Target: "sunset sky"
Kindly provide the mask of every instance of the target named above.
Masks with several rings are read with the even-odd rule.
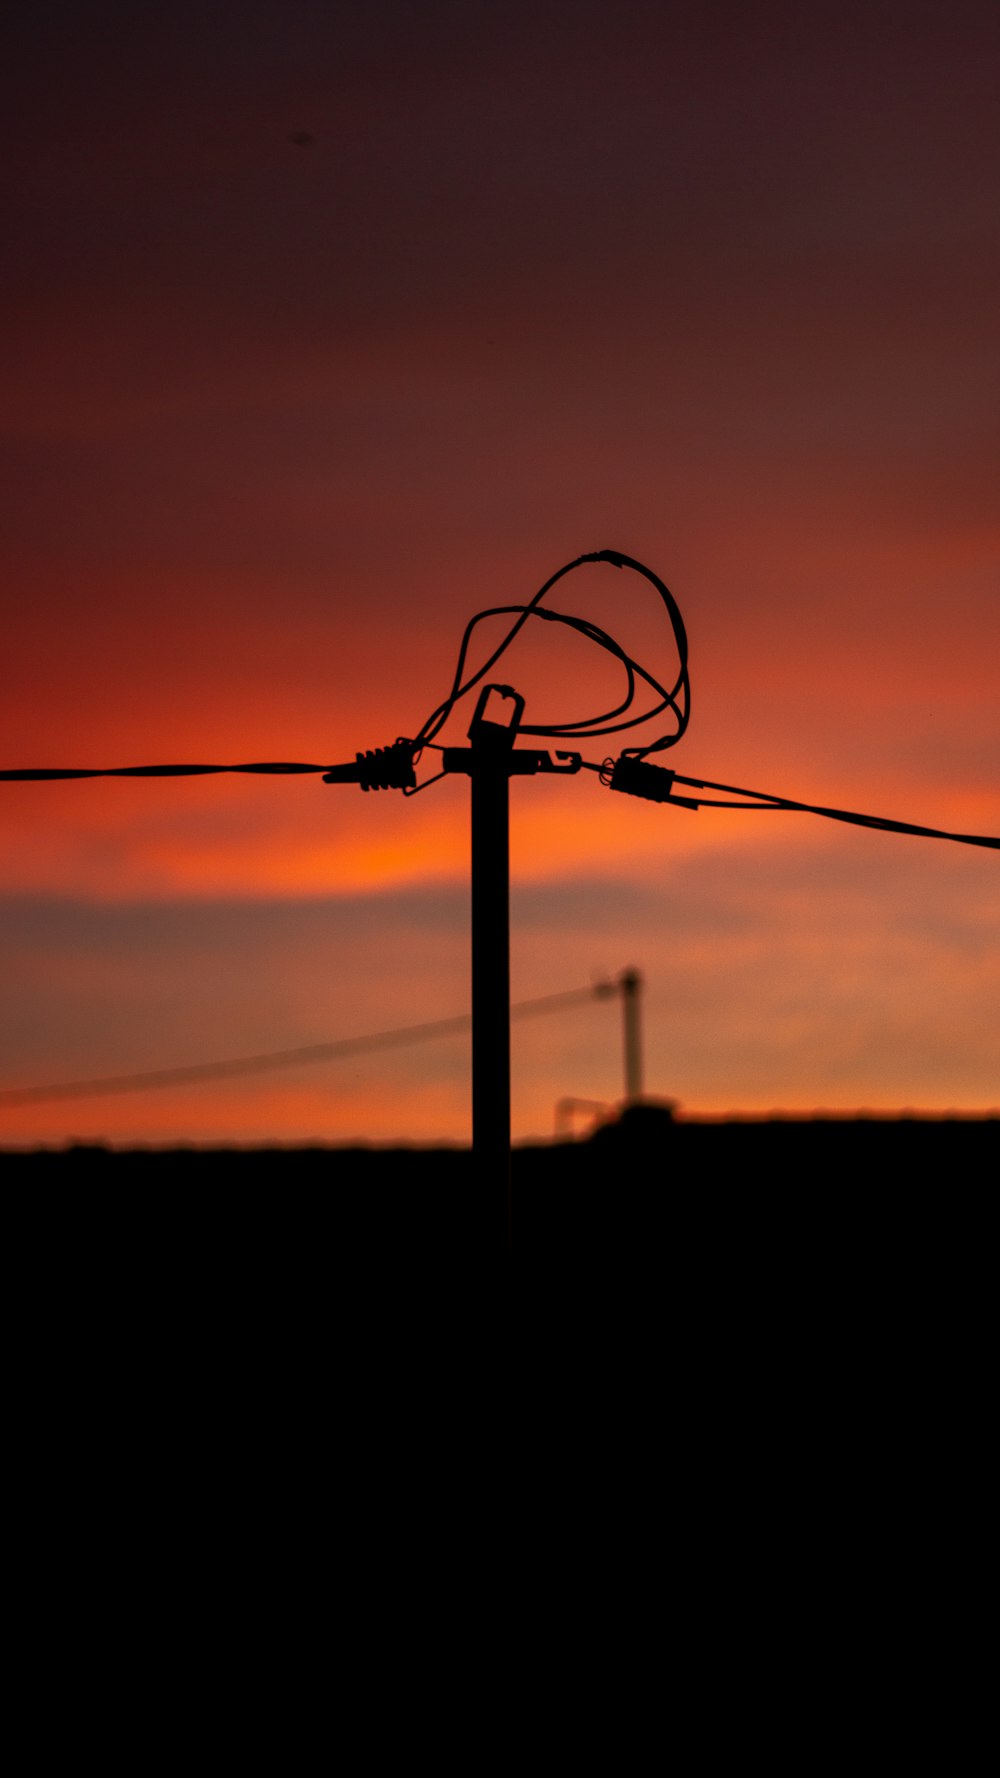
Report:
[[[2,26],[3,684],[0,767],[107,766],[172,761],[339,760],[413,732],[446,692],[464,622],[483,605],[522,602],[566,559],[609,546],[644,560],[672,587],[690,633],[693,710],[688,736],[664,761],[681,772],[961,831],[1000,835],[1000,10],[990,4],[671,4],[666,0],[280,0],[54,4]],[[588,774],[512,786],[512,992],[519,999],[584,986],[635,964],[645,975],[646,1085],[692,1112],[1000,1107],[1000,854],[784,815],[692,813],[615,798]],[[343,1038],[463,1012],[469,1007],[468,782],[454,777],[413,800],[296,780],[222,779],[0,785],[0,1088],[158,1069]],[[102,1137],[110,1141],[468,1138],[469,1043],[460,1036],[252,1080],[0,1111],[0,1143]],[[615,1099],[622,1089],[617,1008],[597,1001],[514,1027],[514,1135],[550,1134],[557,1098]],[[570,632],[541,625],[502,665],[543,723],[613,700],[619,679]],[[645,581],[594,565],[559,583],[552,605],[597,620],[658,672],[671,669],[671,637]],[[463,741],[469,701],[448,732]]]

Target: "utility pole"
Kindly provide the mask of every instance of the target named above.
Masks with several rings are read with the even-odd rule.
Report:
[[[510,1140],[509,781],[511,776],[579,772],[580,754],[557,754],[555,762],[548,753],[513,748],[525,701],[511,686],[488,684],[481,693],[469,732],[469,748],[443,748],[442,770],[465,773],[471,777],[472,1010],[473,1157],[478,1186],[487,1188],[490,1221],[506,1253],[511,1247]],[[498,723],[485,716],[490,698],[499,698],[512,707],[508,723]]]
[[[509,784],[515,736],[525,701],[509,687],[488,687],[483,693],[468,733],[471,746],[472,1033],[473,1156],[479,1186],[486,1188],[491,1208],[495,1206],[504,1248],[509,1248],[511,1236],[510,1171],[510,1008],[509,929]],[[487,719],[484,713],[491,691],[513,703],[512,721],[506,726]]]
[[[641,1007],[640,1000],[643,978],[636,968],[628,968],[619,976],[619,986],[622,998],[625,1102],[630,1105],[642,1097],[643,1090],[643,1066],[641,1032]]]

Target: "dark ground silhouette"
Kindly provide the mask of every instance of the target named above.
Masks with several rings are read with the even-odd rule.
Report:
[[[799,1267],[857,1266],[879,1253],[888,1268],[915,1262],[907,1250],[927,1246],[923,1261],[939,1267],[950,1240],[972,1239],[988,1209],[1000,1159],[1000,1119],[930,1117],[677,1121],[662,1106],[637,1105],[587,1140],[515,1148],[512,1167],[514,1251],[556,1263],[676,1264],[680,1253],[769,1267],[784,1253]],[[467,1148],[308,1147],[128,1149],[82,1146],[2,1155],[8,1239],[27,1229],[30,1246],[48,1245],[54,1264],[101,1273],[117,1262],[165,1277],[173,1267],[181,1277],[208,1263],[259,1275],[263,1289],[290,1288],[294,1275],[333,1273],[351,1259],[457,1260],[498,1250],[496,1207],[477,1186],[475,1159]]]

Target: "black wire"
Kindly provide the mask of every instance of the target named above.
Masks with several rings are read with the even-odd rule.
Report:
[[[841,809],[807,803],[716,782],[699,780],[675,773],[674,781],[689,788],[713,790],[755,800],[743,802],[719,802],[698,798],[700,806],[804,812],[850,824],[892,833],[942,839],[964,844],[1000,850],[1000,838],[987,836],[957,833]]]
[[[548,738],[585,738],[620,732],[651,720],[666,710],[672,711],[676,729],[646,746],[623,749],[622,760],[639,761],[678,742],[691,719],[687,635],[678,605],[663,581],[643,563],[618,551],[603,550],[578,556],[554,573],[526,604],[489,608],[475,614],[464,630],[450,692],[425,721],[413,742],[406,742],[414,760],[434,741],[459,701],[488,675],[532,616],[568,626],[622,663],[627,678],[624,698],[607,712],[568,723],[519,725],[519,733]],[[680,667],[672,688],[668,690],[595,622],[541,607],[541,602],[560,579],[584,564],[604,562],[639,573],[656,588],[668,613]],[[877,830],[1000,849],[1000,838],[963,834],[798,801],[751,790],[672,774],[674,782],[691,788],[713,790],[746,800],[735,802],[698,798],[695,806],[803,812]],[[278,775],[331,773],[341,768],[290,762],[263,762],[232,765],[161,765],[94,770],[33,769],[0,771],[0,781],[35,781],[105,777],[150,778],[235,773]],[[500,643],[474,673],[463,679],[472,637],[479,623],[498,616],[513,616],[515,620]],[[631,714],[641,679],[661,700],[641,715]],[[608,782],[612,761],[599,766],[580,761]],[[443,771],[403,792],[412,795],[446,775]]]
[[[625,668],[627,685],[624,699],[611,710],[573,723],[520,725],[519,733],[554,738],[581,738],[617,732],[645,722],[671,709],[676,725],[675,732],[663,736],[645,748],[629,750],[634,758],[675,744],[684,733],[690,717],[690,687],[687,664],[687,636],[679,608],[666,585],[647,566],[617,551],[605,550],[579,556],[552,575],[527,604],[489,608],[474,615],[464,630],[450,692],[423,723],[414,741],[415,754],[432,741],[446,723],[456,703],[485,678],[532,616],[567,625],[618,659]],[[587,562],[606,562],[638,572],[656,588],[668,613],[679,662],[678,676],[669,690],[634,660],[606,631],[596,624],[566,613],[540,608],[543,599],[560,578]],[[502,640],[475,672],[464,678],[471,639],[478,624],[493,617],[514,615],[515,620]],[[641,679],[656,693],[659,701],[643,714],[627,716],[636,701],[636,679]]]
[[[149,778],[234,773],[276,775],[309,774],[325,773],[330,766],[292,762],[261,762],[230,765],[208,765],[202,764],[138,766],[103,769],[44,769],[0,770],[0,781],[36,781],[109,777]]]
[[[201,1082],[236,1078],[400,1046],[470,1029],[472,1021],[468,1013],[348,1039],[220,1061],[86,1080],[69,1081],[42,1086],[0,1090],[0,1108],[72,1099],[107,1096]],[[560,1010],[594,998],[605,998],[605,983],[590,987],[564,991],[510,1004],[510,1015],[515,1018]]]
[[[687,637],[680,610],[668,588],[650,568],[619,551],[603,550],[579,556],[552,575],[527,604],[489,608],[473,616],[462,636],[453,682],[447,697],[428,717],[411,745],[413,758],[434,741],[457,702],[485,678],[532,616],[568,626],[619,661],[626,674],[625,695],[617,705],[592,717],[559,724],[521,725],[520,733],[547,738],[582,738],[620,732],[671,711],[676,729],[644,747],[626,750],[637,759],[677,743],[687,728],[690,714],[690,687],[687,663]],[[679,663],[677,678],[669,689],[631,657],[600,625],[570,614],[541,608],[541,601],[559,580],[584,563],[605,563],[634,571],[649,581],[660,595],[669,618]],[[167,778],[232,773],[275,775],[324,774],[336,768],[323,765],[285,762],[260,762],[231,765],[163,765],[94,769],[41,768],[0,771],[0,781],[42,781],[102,778]],[[515,617],[504,638],[475,672],[463,679],[472,637],[479,623],[498,616]],[[641,681],[655,693],[657,701],[641,714],[630,714],[637,700],[637,681]],[[412,789],[424,789],[432,779]]]

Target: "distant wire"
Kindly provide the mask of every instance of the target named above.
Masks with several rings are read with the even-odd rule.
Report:
[[[0,1090],[0,1108],[131,1093],[214,1080],[229,1079],[332,1060],[424,1041],[470,1029],[471,1015],[463,1014],[442,1019],[341,1040],[227,1060],[92,1079],[83,1079],[40,1086]],[[516,1018],[556,1011],[596,998],[605,998],[615,990],[608,983],[599,983],[591,987],[565,991],[511,1004],[511,1016]]]
[[[449,718],[457,702],[483,680],[499,660],[531,617],[567,625],[617,659],[626,671],[625,697],[613,708],[593,716],[559,724],[520,724],[518,733],[554,738],[583,738],[619,732],[671,711],[675,728],[646,747],[629,750],[637,758],[679,742],[689,722],[690,709],[687,636],[680,610],[670,591],[651,569],[618,551],[604,550],[579,556],[552,575],[526,604],[489,608],[474,615],[463,634],[452,684],[448,694],[425,721],[413,742],[415,753],[432,742]],[[631,657],[604,629],[588,620],[542,607],[541,602],[557,581],[585,563],[604,562],[639,573],[657,589],[668,614],[679,664],[677,675],[669,689]],[[476,670],[465,677],[470,642],[478,623],[499,616],[513,616],[515,620],[500,643]],[[639,714],[629,714],[637,700],[637,680],[643,681],[656,694],[657,702]]]

